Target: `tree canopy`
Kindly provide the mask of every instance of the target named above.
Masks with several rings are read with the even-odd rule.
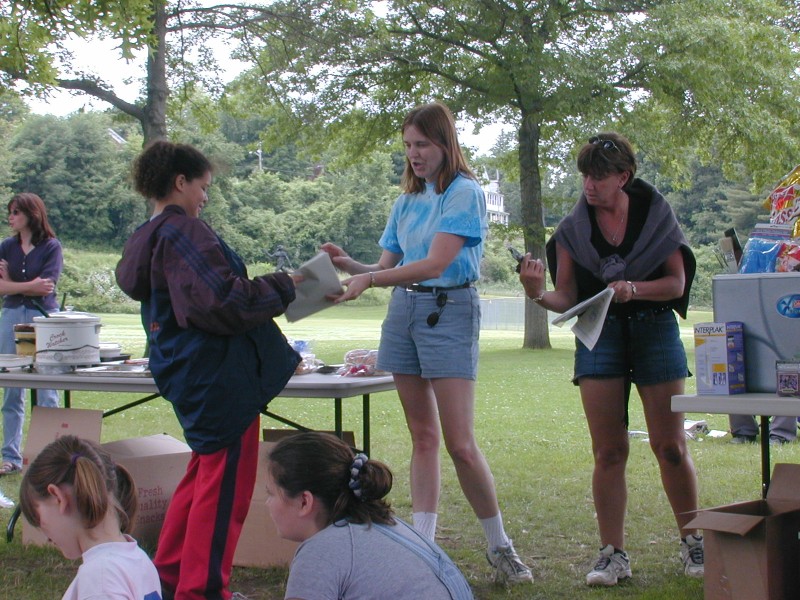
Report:
[[[383,15],[374,13],[371,2],[325,2],[317,28],[300,34],[275,22],[270,37],[258,48],[256,39],[244,38],[258,64],[243,81],[257,104],[260,97],[273,108],[278,101],[285,110],[273,131],[279,134],[312,126],[318,140],[320,130],[355,149],[388,139],[409,107],[438,97],[458,114],[471,116],[478,124],[496,118],[516,125],[522,217],[526,247],[536,256],[543,256],[542,172],[548,164],[568,172],[575,145],[601,128],[618,128],[662,166],[676,172],[687,172],[686,156],[715,157],[725,166],[745,164],[760,182],[773,179],[794,161],[800,147],[796,35],[784,26],[791,15],[788,4],[771,0],[633,0],[505,2],[390,0]],[[530,304],[525,346],[548,347],[546,312]]]

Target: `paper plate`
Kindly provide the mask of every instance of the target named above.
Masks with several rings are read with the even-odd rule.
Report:
[[[0,354],[0,369],[5,369],[29,366],[33,364],[33,357],[31,356],[12,354]]]

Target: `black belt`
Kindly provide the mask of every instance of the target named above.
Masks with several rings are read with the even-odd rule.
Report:
[[[432,287],[419,284],[411,284],[404,287],[406,291],[410,292],[433,293],[444,292],[472,287],[472,282],[468,282],[461,285],[448,287],[438,286],[434,286]]]

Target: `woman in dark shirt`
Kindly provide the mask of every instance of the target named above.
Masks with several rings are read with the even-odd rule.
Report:
[[[31,193],[21,193],[14,196],[8,204],[8,222],[14,235],[0,242],[0,292],[4,297],[0,326],[0,354],[16,354],[14,326],[18,324],[31,323],[34,317],[42,315],[34,301],[47,311],[56,310],[55,285],[61,273],[63,263],[61,246],[48,222],[45,204],[38,195]],[[4,436],[0,475],[6,475],[22,470],[21,443],[25,413],[24,389],[6,387],[2,407]],[[41,390],[37,394],[37,404],[46,407],[58,407],[58,396],[56,390]]]
[[[624,524],[627,496],[625,472],[629,449],[627,405],[631,384],[635,384],[643,405],[651,446],[659,465],[662,482],[681,534],[680,551],[686,576],[703,576],[703,539],[686,526],[698,504],[696,473],[687,448],[683,426],[684,414],[671,412],[671,396],[683,393],[688,367],[673,309],[685,318],[695,261],[671,209],[657,189],[635,177],[636,159],[629,141],[616,133],[604,133],[590,139],[579,151],[578,167],[583,176],[583,192],[572,212],[561,223],[548,244],[548,262],[555,289],[545,292],[545,266],[527,255],[521,264],[520,279],[529,298],[548,310],[562,312],[608,287],[614,292],[599,340],[591,350],[576,339],[574,382],[579,386],[594,452],[593,493],[602,547],[594,568],[587,575],[587,584],[610,586],[631,575],[630,562],[624,547]]]

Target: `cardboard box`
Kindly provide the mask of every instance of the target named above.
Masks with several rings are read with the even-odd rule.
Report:
[[[732,321],[723,323],[719,322],[698,323],[694,327],[695,355],[695,371],[697,394],[720,395],[732,395],[746,392],[744,338],[745,334],[743,323]]]
[[[739,503],[699,511],[687,527],[704,529],[705,550],[704,600],[774,600],[796,598],[800,592],[800,483],[800,464],[776,464],[766,499]]]
[[[155,547],[168,503],[188,464],[190,449],[185,443],[167,435],[156,435],[110,442],[102,445],[117,463],[123,465],[131,472],[139,493],[139,512],[132,536],[141,544]],[[93,410],[37,407],[32,410],[30,425],[23,455],[24,469],[46,445],[63,435],[73,435],[95,441],[100,441],[103,411]],[[46,536],[23,519],[22,540],[24,544],[44,545],[48,544]]]
[[[289,566],[299,543],[280,538],[266,506],[267,456],[273,446],[284,437],[298,433],[296,430],[282,429],[266,429],[262,432],[265,440],[259,443],[258,469],[255,487],[250,506],[234,556],[233,564],[236,566],[259,567]],[[354,432],[343,432],[343,437],[348,444],[355,446]]]
[[[187,444],[166,434],[159,434],[150,436],[122,440],[105,443],[103,447],[117,464],[124,466],[131,474],[135,482],[139,498],[139,508],[132,534],[140,545],[155,548],[165,516],[166,509],[179,482],[185,473],[192,452]]]

